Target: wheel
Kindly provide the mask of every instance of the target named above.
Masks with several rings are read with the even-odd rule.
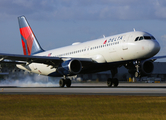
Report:
[[[113,79],[109,78],[107,80],[107,86],[110,87],[112,86],[112,80]]]
[[[60,79],[59,83],[60,87],[64,87],[65,85],[65,80],[64,79]]]
[[[114,78],[113,81],[114,87],[117,87],[119,83],[118,79],[116,78]]]
[[[66,79],[66,84],[65,82],[66,86],[66,87],[70,87],[71,85],[71,80],[70,79]]]

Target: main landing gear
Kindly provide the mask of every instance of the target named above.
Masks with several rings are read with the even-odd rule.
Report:
[[[107,85],[108,87],[112,87],[113,84],[115,88],[116,87],[117,87],[119,83],[118,79],[116,78],[108,78],[107,81]]]
[[[108,78],[107,81],[107,85],[108,87],[112,87],[112,85],[115,87],[117,87],[119,83],[119,80],[116,78],[113,77],[117,74],[117,71],[118,73],[117,68],[116,68],[111,70],[112,78]]]
[[[66,84],[66,87],[70,87],[71,85],[71,80],[68,78],[63,78],[61,79],[60,79],[59,83],[60,87],[64,87]]]

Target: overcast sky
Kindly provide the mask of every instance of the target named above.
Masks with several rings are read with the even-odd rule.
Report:
[[[102,37],[103,35],[108,36],[122,33],[132,31],[134,27],[137,31],[145,31],[151,33],[159,42],[162,48],[158,55],[166,55],[166,0],[0,0],[0,53],[10,53],[23,54],[20,35],[19,32],[17,17],[21,15],[25,15],[29,22],[38,40],[43,48],[47,50],[63,46],[72,44],[74,42],[82,42]]]

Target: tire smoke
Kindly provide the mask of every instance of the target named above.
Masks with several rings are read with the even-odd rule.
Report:
[[[9,77],[5,79],[0,80],[0,86],[7,86],[11,87],[9,86],[13,87],[11,86],[20,87],[59,87],[59,79],[61,78],[51,77],[39,75],[35,75],[33,76],[27,76],[23,78],[14,79]]]

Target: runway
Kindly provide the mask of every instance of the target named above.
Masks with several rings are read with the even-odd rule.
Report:
[[[120,83],[120,85],[116,88],[114,87],[108,88],[105,83],[84,83],[80,84],[76,83],[77,84],[72,84],[72,87],[68,88],[53,87],[29,87],[11,86],[0,86],[0,94],[37,94],[56,95],[138,95],[155,96],[166,96],[166,83]]]

